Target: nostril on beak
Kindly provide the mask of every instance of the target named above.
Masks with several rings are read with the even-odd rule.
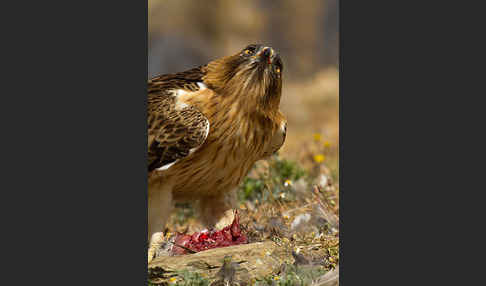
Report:
[[[267,47],[266,47],[261,50],[259,54],[262,59],[266,60],[267,63],[270,64],[272,63],[272,58],[273,52],[271,48]]]
[[[265,48],[262,53],[264,57],[268,57],[267,58],[271,56],[271,49],[269,48]]]

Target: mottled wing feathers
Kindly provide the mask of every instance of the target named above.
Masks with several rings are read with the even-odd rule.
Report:
[[[154,78],[148,80],[148,94],[155,93],[166,92],[169,90],[179,89],[183,89],[189,91],[195,91],[199,89],[197,82],[202,82],[202,79],[206,72],[206,66],[201,66],[183,72],[172,74],[161,75]]]
[[[200,82],[203,74],[200,68],[196,68],[186,72],[170,75],[165,75],[152,79],[148,81],[148,171],[150,172],[157,169],[164,170],[170,167],[179,160],[189,155],[202,145],[207,137],[209,129],[209,121],[201,112],[191,105],[176,106],[177,99],[175,95],[177,90],[182,89],[188,91],[195,91],[199,89],[198,82]]]

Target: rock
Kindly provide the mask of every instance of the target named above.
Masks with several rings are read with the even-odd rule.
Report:
[[[217,273],[220,271],[226,256],[230,256],[232,263],[238,264],[236,271],[235,280],[245,282],[254,279],[263,277],[271,274],[277,272],[282,263],[288,262],[288,256],[284,250],[271,241],[266,241],[212,249],[193,254],[177,256],[168,256],[155,258],[148,266],[149,270],[149,280],[155,283],[166,281],[171,277],[178,274],[179,271],[186,269],[190,271],[196,272],[213,281],[218,279]]]
[[[311,215],[307,213],[303,214],[301,214],[296,217],[291,224],[291,230],[296,231],[303,227],[302,226],[306,224],[310,221],[311,217]]]

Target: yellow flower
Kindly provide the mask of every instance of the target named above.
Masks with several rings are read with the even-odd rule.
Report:
[[[278,276],[274,276],[273,280],[277,281],[278,280],[281,278]]]
[[[313,134],[313,137],[315,141],[319,142],[321,139],[321,134],[317,133]]]
[[[175,283],[177,280],[177,278],[173,277],[169,279],[170,284],[171,283]]]
[[[325,159],[325,156],[322,154],[316,154],[318,155],[314,155],[314,161],[318,163],[322,163]]]
[[[290,186],[292,186],[292,181],[288,179],[286,181],[285,179],[284,185],[285,187]]]
[[[325,141],[323,144],[324,147],[326,148],[330,147],[330,142],[329,141]]]

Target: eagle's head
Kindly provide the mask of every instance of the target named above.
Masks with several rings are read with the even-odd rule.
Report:
[[[278,53],[270,47],[259,44],[251,44],[246,47],[236,54],[210,62],[207,67],[207,73],[204,79],[205,83],[219,93],[223,95],[235,96],[247,101],[257,103],[260,107],[265,108],[278,109],[281,94],[283,65],[282,61]]]

